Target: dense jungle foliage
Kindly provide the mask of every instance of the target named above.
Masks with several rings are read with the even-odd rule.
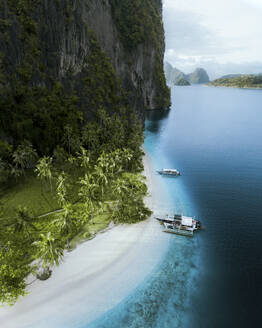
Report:
[[[125,94],[107,55],[103,52],[92,30],[86,25],[86,32],[88,36],[87,52],[82,55],[81,70],[76,74],[69,65],[61,77],[59,70],[61,55],[56,48],[48,33],[47,24],[53,29],[60,28],[67,34],[72,20],[72,8],[74,1],[4,0],[0,2],[0,303],[14,304],[19,297],[25,295],[27,284],[36,278],[45,279],[50,277],[52,266],[59,264],[65,251],[74,248],[81,240],[89,238],[112,222],[133,223],[147,218],[151,214],[142,201],[148,191],[141,173],[143,167],[142,162],[143,123],[127,103]],[[161,48],[164,40],[157,34],[163,32],[160,13],[161,5],[160,0],[134,1],[123,1],[111,0],[111,6],[126,49],[134,51],[140,43],[155,42],[157,60],[154,70],[154,83],[158,85],[156,100],[160,107],[169,107],[170,97],[163,72]],[[62,12],[64,19],[59,26],[46,22],[40,22],[38,13],[50,9],[43,6],[48,4],[58,12]]]
[[[140,44],[144,42],[152,42],[157,43],[161,42],[160,33],[162,29],[162,20],[160,16],[162,9],[162,2],[154,0],[132,0],[134,1],[126,0],[110,0],[112,7],[112,11],[119,31],[124,44],[127,49],[132,50],[136,48]]]

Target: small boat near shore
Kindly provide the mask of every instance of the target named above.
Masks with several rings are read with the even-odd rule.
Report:
[[[172,176],[180,176],[181,174],[178,170],[174,169],[162,169],[161,171],[157,171],[157,173],[161,174],[159,175]]]
[[[181,235],[193,237],[195,231],[200,230],[201,226],[200,221],[194,219],[194,218],[176,214],[172,217],[173,216],[167,216],[164,218],[155,218],[164,225],[164,229],[163,232],[171,233]]]

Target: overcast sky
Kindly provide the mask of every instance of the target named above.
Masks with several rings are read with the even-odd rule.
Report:
[[[164,20],[166,35],[166,60],[179,69],[186,73],[190,72],[197,67],[203,67],[207,70],[211,78],[215,78],[225,74],[234,73],[262,73],[262,0],[163,0],[164,4]]]

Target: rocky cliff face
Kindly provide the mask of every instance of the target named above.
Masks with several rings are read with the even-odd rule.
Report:
[[[170,94],[163,71],[164,35],[162,20],[162,0],[1,0],[0,5],[0,140],[16,146],[25,140],[30,141],[36,148],[41,144],[40,154],[50,153],[69,134],[76,139],[81,139],[81,131],[86,123],[95,120],[102,123],[101,114],[104,120],[107,114],[111,118],[115,114],[127,118],[130,123],[138,117],[143,120],[145,109],[169,108],[170,104]]]
[[[120,79],[122,88],[126,91],[129,104],[141,113],[146,108],[154,109],[159,108],[165,108],[169,106],[169,96],[163,76],[162,64],[164,51],[164,37],[161,19],[161,0],[150,0],[146,1],[150,6],[152,13],[148,12],[148,18],[153,15],[152,28],[157,34],[157,39],[154,44],[150,38],[141,41],[130,51],[121,37],[121,27],[117,22],[118,17],[114,14],[118,9],[119,5],[124,3],[132,9],[137,1],[87,0],[2,0],[0,7],[0,51],[2,63],[2,73],[7,76],[13,75],[20,80],[24,78],[19,75],[19,71],[23,70],[25,75],[30,75],[32,85],[41,84],[48,84],[51,79],[61,82],[74,90],[81,88],[79,81],[86,72],[93,69],[88,62],[88,58],[93,55],[91,49],[95,42],[108,59],[114,70],[116,77]],[[139,28],[144,27],[141,21]],[[85,92],[81,92],[82,97]]]

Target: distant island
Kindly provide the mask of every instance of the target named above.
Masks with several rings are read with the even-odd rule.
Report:
[[[191,85],[190,82],[188,82],[185,78],[181,78],[177,80],[175,84],[175,85],[180,86],[190,86]]]
[[[195,69],[195,71],[189,74],[184,73],[178,69],[173,67],[170,63],[166,62],[164,67],[167,81],[170,85],[183,86],[189,86],[192,84],[202,84],[207,83],[210,81],[209,77],[207,73],[203,68],[199,68]]]
[[[234,74],[230,74],[232,75],[227,75],[208,83],[207,85],[214,86],[228,87],[241,88],[251,88],[262,89],[262,74],[257,75],[253,75],[249,74],[250,75]]]

